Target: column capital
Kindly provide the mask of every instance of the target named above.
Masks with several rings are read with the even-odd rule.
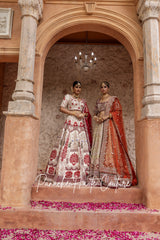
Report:
[[[22,17],[25,16],[30,16],[34,17],[37,21],[41,19],[42,18],[43,4],[43,0],[18,0],[18,3],[21,9]]]
[[[143,22],[149,19],[155,19],[159,20],[160,10],[160,1],[158,0],[139,0],[137,6],[137,12],[140,20]]]

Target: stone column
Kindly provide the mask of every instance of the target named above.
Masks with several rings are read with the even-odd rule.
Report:
[[[32,117],[35,115],[33,86],[34,82],[35,49],[36,39],[37,24],[42,15],[43,0],[20,0],[18,1],[22,11],[22,21],[21,38],[19,58],[18,75],[17,77],[15,90],[12,97],[13,101],[9,102],[8,110],[5,124],[3,152],[2,168],[1,172],[0,201],[2,206],[25,207],[30,206],[31,193],[32,185],[34,181],[36,170],[36,165],[38,157],[39,122],[39,119]]]
[[[33,87],[34,81],[33,79],[34,75],[35,53],[36,38],[37,26],[38,21],[42,16],[43,0],[19,0],[18,2],[20,6],[22,14],[21,38],[20,47],[19,58],[18,73],[15,90],[12,96],[13,101],[9,102],[8,110],[7,114],[16,115],[25,115],[34,116],[35,111],[34,104],[34,99]]]
[[[142,119],[147,118],[160,118],[160,74],[159,53],[160,49],[159,48],[159,23],[160,5],[160,1],[158,0],[139,0],[137,7],[137,13],[138,11],[139,18],[142,22],[143,31],[144,51],[144,95],[142,103],[143,103],[142,114],[141,112]]]

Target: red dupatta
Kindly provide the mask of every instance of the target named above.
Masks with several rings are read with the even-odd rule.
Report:
[[[127,161],[130,165],[130,166],[132,173],[132,184],[133,186],[137,184],[137,179],[130,159],[128,154],[126,141],[124,129],[123,124],[122,113],[122,109],[119,101],[116,97],[110,109],[110,115],[111,113],[112,117],[109,122],[109,127],[110,127],[113,145],[114,145],[114,141],[115,143],[118,136],[119,148],[119,150],[121,158],[121,161],[123,165],[124,177],[129,178],[130,176],[129,170],[127,165]],[[118,158],[116,151],[116,150],[113,146],[113,153],[115,161],[115,166],[117,166],[117,170],[118,172],[120,171],[120,167],[118,161],[119,161]]]

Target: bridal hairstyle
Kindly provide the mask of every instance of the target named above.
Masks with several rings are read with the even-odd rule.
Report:
[[[75,85],[80,84],[81,87],[81,82],[79,81],[74,81],[73,84],[73,89]]]
[[[103,83],[109,88],[110,86],[109,82],[105,81],[102,81],[100,85],[100,87],[101,87]]]

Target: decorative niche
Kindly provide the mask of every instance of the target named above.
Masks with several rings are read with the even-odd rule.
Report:
[[[0,8],[0,38],[11,38],[12,27],[13,17],[13,9],[9,8]]]

